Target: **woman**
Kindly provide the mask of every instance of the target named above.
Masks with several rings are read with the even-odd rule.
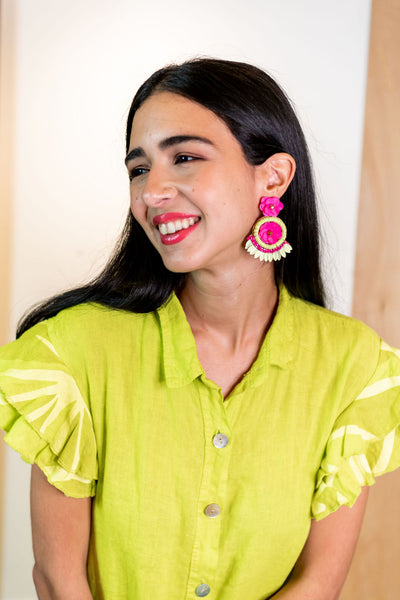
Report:
[[[398,424],[400,420],[399,355],[360,322],[326,311],[319,267],[318,228],[311,170],[305,140],[290,103],[274,81],[259,69],[242,63],[203,59],[161,69],[146,81],[135,96],[128,119],[126,163],[130,181],[131,210],[121,242],[105,270],[93,283],[55,298],[35,310],[21,323],[18,341],[3,348],[0,355],[1,421],[9,443],[33,464],[31,495],[35,585],[40,599],[153,599],[206,597],[222,600],[309,599],[328,600],[338,598],[352,557],[366,502],[366,488],[377,475],[399,466]]]

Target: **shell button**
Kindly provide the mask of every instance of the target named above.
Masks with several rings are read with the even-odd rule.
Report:
[[[201,584],[196,588],[195,592],[198,597],[203,597],[207,596],[210,592],[211,590],[209,585],[205,584]]]
[[[213,438],[213,443],[216,448],[221,449],[227,446],[229,442],[229,440],[228,436],[222,433],[217,433]]]
[[[212,518],[219,516],[221,509],[219,505],[215,503],[212,503],[207,506],[204,511],[207,517]]]

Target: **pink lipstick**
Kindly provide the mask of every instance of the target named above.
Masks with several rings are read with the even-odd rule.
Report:
[[[158,230],[161,242],[165,245],[172,245],[178,243],[187,237],[197,226],[200,221],[200,217],[196,215],[192,215],[184,213],[171,212],[158,215],[153,218],[153,224]]]
[[[160,231],[160,236],[161,242],[165,245],[172,245],[178,243],[187,237],[198,225],[200,220],[193,225],[185,229],[180,230],[170,234],[163,234],[162,235]]]

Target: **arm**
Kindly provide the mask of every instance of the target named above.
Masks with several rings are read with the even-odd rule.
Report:
[[[91,498],[76,499],[67,497],[60,491],[49,483],[43,473],[37,466],[33,464],[31,479],[31,510],[33,549],[35,561],[33,572],[33,578],[39,600],[92,600],[86,573],[86,566],[90,532],[91,514]]]
[[[334,513],[318,522],[312,521],[309,535],[288,582],[278,593],[273,596],[273,600],[338,600],[343,585],[349,569],[358,538],[367,501],[369,488],[365,487],[352,508],[343,506]]]

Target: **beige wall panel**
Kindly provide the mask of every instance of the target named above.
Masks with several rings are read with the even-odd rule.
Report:
[[[12,63],[13,55],[10,21],[12,8],[10,2],[5,2],[1,0],[0,5],[0,345],[9,341],[10,313],[11,243],[12,197],[12,143],[13,137],[12,126],[13,122],[12,115],[13,100],[12,95],[13,85],[12,76],[13,72]],[[0,442],[0,540],[3,536],[3,502],[4,480],[4,445]],[[0,566],[2,546],[0,543]],[[0,434],[1,439],[4,434]]]
[[[400,69],[400,0],[374,0],[372,7],[370,51],[365,124],[363,161],[361,183],[354,294],[353,315],[371,326],[390,344],[400,347]],[[371,490],[369,504],[359,543],[348,579],[340,600],[399,600],[400,593],[400,471],[382,477]]]

